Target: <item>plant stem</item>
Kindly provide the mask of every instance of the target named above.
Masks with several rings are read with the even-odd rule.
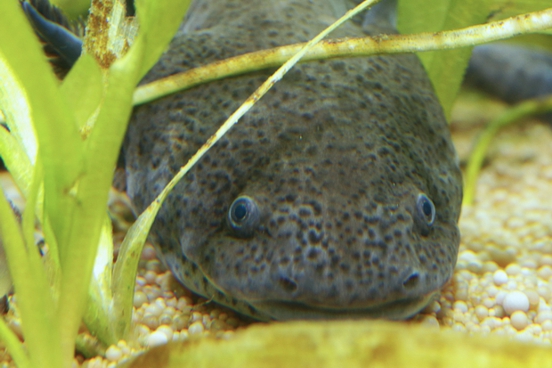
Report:
[[[29,359],[23,347],[22,343],[14,333],[7,325],[3,318],[0,318],[0,334],[1,338],[12,358],[18,368],[30,368],[31,364]]]
[[[545,10],[516,16],[503,20],[482,25],[478,25],[462,29],[432,33],[423,33],[411,35],[388,35],[372,37],[353,38],[322,41],[310,49],[302,59],[302,62],[342,57],[357,57],[388,53],[404,53],[430,51],[457,48],[477,45],[528,33],[540,31],[552,27],[552,7]],[[300,43],[249,53],[213,63],[170,76],[138,87],[134,94],[134,105],[143,104],[178,91],[185,90],[197,85],[228,77],[273,67],[281,65],[307,44]]]
[[[475,189],[477,178],[481,169],[485,155],[492,140],[500,129],[516,122],[520,122],[525,118],[530,116],[537,115],[547,112],[552,111],[552,95],[544,98],[537,98],[525,101],[507,110],[489,123],[486,128],[480,135],[470,156],[466,170],[464,196],[462,205],[467,206],[472,204],[475,194]]]

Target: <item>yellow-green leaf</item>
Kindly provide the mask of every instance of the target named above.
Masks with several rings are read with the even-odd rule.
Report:
[[[420,1],[404,0],[399,2],[398,14],[399,24],[399,30],[403,33],[434,32],[464,27],[484,22],[489,14],[487,0],[434,0]],[[448,119],[453,103],[462,82],[464,71],[467,65],[472,48],[463,49],[422,53],[419,56],[433,84],[435,90]]]
[[[65,96],[65,98],[69,105],[73,107],[73,110],[77,127],[82,133],[88,121],[99,106],[101,100],[103,87],[102,82],[102,76],[100,68],[92,56],[83,53],[63,81],[61,87],[61,91]],[[86,128],[91,130],[91,125]]]

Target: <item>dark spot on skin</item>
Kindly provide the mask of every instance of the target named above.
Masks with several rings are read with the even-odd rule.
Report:
[[[288,278],[284,277],[280,277],[279,282],[279,284],[286,292],[291,293],[295,292],[296,291],[298,286],[297,285],[294,281]]]

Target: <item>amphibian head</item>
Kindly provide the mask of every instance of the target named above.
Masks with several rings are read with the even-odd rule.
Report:
[[[315,62],[297,66],[193,168],[168,198],[155,223],[152,235],[165,261],[180,281],[196,292],[258,319],[381,317],[405,318],[421,310],[452,275],[459,243],[458,221],[462,192],[461,176],[445,119],[422,66],[414,55],[404,55]],[[266,77],[267,71],[206,84],[137,109],[130,126],[125,150],[129,194],[139,211],[149,204],[174,174]],[[227,8],[219,10],[209,1],[196,3],[205,24],[188,24],[151,74],[149,80],[203,63],[265,46],[294,42],[314,35],[330,12],[324,2],[312,4],[253,2],[247,7],[248,16],[240,18],[241,1],[223,2]],[[337,36],[362,34],[361,27],[350,22]],[[221,20],[233,15],[227,25],[209,21],[218,10]],[[292,33],[283,26],[295,27]]]

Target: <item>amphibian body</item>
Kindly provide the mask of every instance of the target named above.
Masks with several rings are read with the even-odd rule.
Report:
[[[458,220],[462,193],[460,173],[445,118],[421,65],[413,54],[312,62],[297,66],[279,83],[197,164],[168,197],[150,233],[164,261],[181,282],[195,292],[252,317],[263,320],[278,319],[376,317],[405,318],[421,310],[452,276],[459,244]],[[125,149],[128,192],[138,212],[143,210],[218,127],[272,72],[266,71],[209,83],[137,108],[129,127]],[[164,56],[146,78],[146,82],[224,58],[274,46],[307,41],[356,4],[352,1],[293,1],[195,0],[183,25]],[[377,26],[360,22],[343,25],[332,37],[357,36],[391,31],[388,24]]]

